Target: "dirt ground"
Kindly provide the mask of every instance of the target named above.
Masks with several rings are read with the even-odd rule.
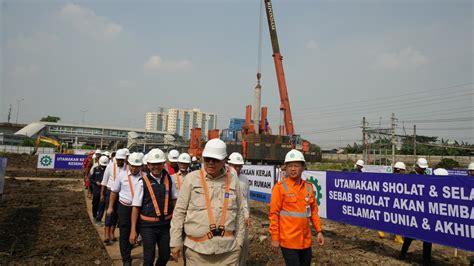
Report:
[[[101,242],[87,215],[81,181],[35,181],[8,179],[6,181],[3,202],[0,206],[0,265],[11,265],[55,264],[72,265],[111,264],[111,260]]]

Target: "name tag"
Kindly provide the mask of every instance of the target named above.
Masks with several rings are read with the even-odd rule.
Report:
[[[308,218],[311,217],[311,209],[309,205],[307,205],[306,208],[306,214]]]
[[[230,196],[231,195],[227,192],[225,192],[224,195],[225,198],[229,198]]]

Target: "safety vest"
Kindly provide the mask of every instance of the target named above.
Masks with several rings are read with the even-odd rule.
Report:
[[[203,187],[203,195],[208,215],[209,226],[210,230],[207,234],[200,237],[193,237],[188,235],[187,237],[192,240],[196,242],[202,242],[211,239],[216,236],[224,237],[225,236],[235,236],[235,231],[225,230],[225,223],[228,207],[230,195],[230,189],[231,177],[230,172],[231,171],[227,170],[226,175],[224,198],[222,210],[221,215],[218,226],[216,226],[212,206],[209,195],[209,191],[205,175],[201,169],[199,174],[202,187]]]
[[[171,183],[172,181],[170,175],[163,169],[161,176],[162,183],[160,183],[152,177],[146,175],[142,175],[142,179],[144,184],[142,205],[140,213],[140,225],[150,225],[169,224],[170,220],[172,217],[173,207],[170,203],[171,191]]]
[[[311,187],[312,185],[305,181],[301,181],[305,183],[305,187],[307,192],[306,197],[306,209],[303,211],[300,210],[296,211],[293,209],[290,210],[288,205],[283,204],[282,208],[283,208],[280,212],[280,217],[289,217],[302,218],[306,218],[310,217],[310,216],[307,211],[310,205],[309,206],[309,201],[311,193]],[[290,193],[290,191],[286,180],[282,182],[282,186],[284,190],[285,194],[285,197],[290,198],[295,198],[296,201],[296,196],[294,193]],[[288,208],[287,210],[283,210],[287,208]]]

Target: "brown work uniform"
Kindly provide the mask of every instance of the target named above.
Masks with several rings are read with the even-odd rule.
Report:
[[[188,247],[185,255],[188,264],[205,264],[228,265],[237,264],[240,250],[243,244],[244,224],[244,211],[243,196],[237,175],[234,169],[226,167],[226,171],[216,177],[212,177],[206,174],[204,169],[193,171],[187,175],[182,184],[174,211],[171,223],[171,236],[170,247],[179,247],[183,245],[183,226],[186,237],[184,237],[184,246]],[[223,222],[225,232],[224,236],[211,236],[211,238],[206,237],[210,232],[209,226],[213,223],[219,227],[225,197],[228,197],[228,207],[225,221]],[[204,195],[205,191],[200,176],[201,172],[207,183],[210,204],[212,205],[212,211],[214,218],[213,222],[209,221],[207,205]],[[227,173],[230,177],[230,188],[227,196],[225,190],[227,179]]]

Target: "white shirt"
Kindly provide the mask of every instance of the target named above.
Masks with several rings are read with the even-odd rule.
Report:
[[[141,176],[142,172],[140,172],[136,175],[132,175],[129,171],[123,171],[119,174],[118,174],[116,179],[113,184],[111,188],[112,191],[119,194],[119,200],[122,204],[130,206],[132,203],[133,198],[132,194],[132,190],[135,191],[135,189],[138,185],[139,180]],[[129,176],[132,186],[132,188],[130,188],[129,181]]]
[[[137,186],[135,187],[134,192],[135,194],[133,199],[132,206],[136,207],[140,207],[142,206],[143,198],[143,193],[144,181],[140,179],[138,182]],[[171,179],[171,199],[177,199],[178,195],[175,184],[172,178]],[[162,179],[160,176],[159,178],[155,177],[151,172],[150,175],[159,183],[157,184],[161,184]]]
[[[125,162],[123,167],[119,167],[116,163],[109,163],[106,168],[104,172],[103,181],[102,179],[101,185],[106,186],[107,186],[107,188],[111,189],[112,185],[114,182],[117,176],[122,172],[126,172],[127,168],[127,164],[126,166]],[[113,174],[114,176],[114,167],[116,167],[116,175],[114,178]]]
[[[239,184],[243,195],[244,209],[244,218],[249,218],[249,207],[248,203],[249,193],[249,182],[247,177],[242,175],[239,175],[238,180],[239,178]]]

